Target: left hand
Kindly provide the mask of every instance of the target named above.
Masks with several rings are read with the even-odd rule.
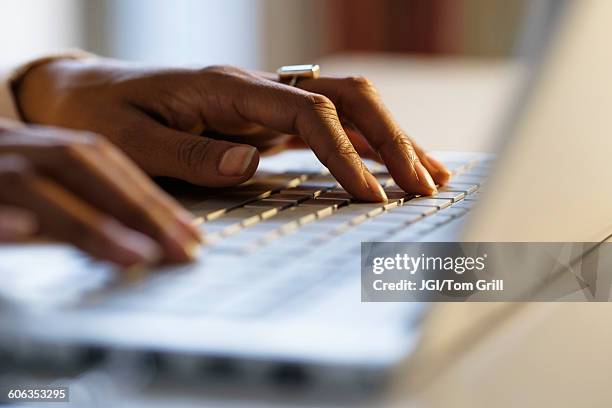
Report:
[[[199,70],[185,69],[144,69],[106,60],[56,60],[36,67],[26,74],[16,90],[17,99],[25,119],[32,122],[91,130],[106,136],[122,149],[150,175],[175,177],[200,185],[216,187],[236,185],[249,179],[256,169],[260,152],[284,149],[293,143],[290,135],[296,135],[309,146],[345,189],[358,198],[368,201],[384,201],[386,196],[379,183],[362,162],[361,157],[373,158],[385,163],[397,184],[407,192],[428,195],[436,191],[436,184],[444,184],[451,173],[408,138],[384,107],[371,83],[363,78],[322,78],[300,81],[297,88],[278,83],[265,76],[226,66],[215,66]]]

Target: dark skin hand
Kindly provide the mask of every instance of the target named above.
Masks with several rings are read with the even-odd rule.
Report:
[[[72,244],[97,258],[107,260],[123,267],[154,264],[158,262],[184,262],[192,259],[201,239],[198,229],[193,226],[191,216],[160,189],[118,149],[104,138],[91,133],[46,127],[25,127],[6,121],[0,121],[0,238],[0,242],[16,242],[38,235],[61,240]]]
[[[40,65],[29,71],[15,89],[18,104],[25,119],[29,122],[93,131],[110,139],[150,175],[175,177],[198,185],[216,187],[236,185],[250,179],[257,167],[260,153],[274,152],[300,144],[308,146],[348,192],[365,201],[384,201],[386,196],[379,183],[362,162],[362,156],[385,163],[396,183],[407,192],[428,195],[436,192],[436,184],[445,184],[451,174],[442,164],[427,154],[406,136],[383,105],[371,83],[363,78],[334,78],[302,79],[295,88],[278,82],[269,74],[258,74],[227,66],[216,66],[203,69],[146,69],[108,60],[59,60]]]

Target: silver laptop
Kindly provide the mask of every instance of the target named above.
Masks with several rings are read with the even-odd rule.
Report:
[[[0,356],[14,367],[37,367],[46,362],[56,367],[80,367],[115,354],[154,363],[159,373],[196,382],[221,376],[253,377],[272,382],[370,389],[383,385],[392,371],[412,353],[418,343],[421,323],[431,307],[421,303],[361,303],[360,242],[369,241],[479,240],[484,241],[604,241],[612,231],[612,184],[607,179],[612,148],[612,49],[608,44],[612,5],[608,0],[587,0],[573,3],[537,77],[529,83],[529,97],[522,99],[496,159],[483,154],[451,153],[442,156],[455,175],[437,197],[414,197],[399,190],[383,168],[372,168],[389,194],[388,204],[355,203],[308,153],[289,153],[291,166],[282,168],[279,160],[268,161],[253,180],[235,189],[211,191],[187,186],[172,186],[173,191],[200,219],[209,241],[197,263],[152,271],[148,274],[120,276],[109,267],[77,254],[41,246],[1,248],[2,302],[0,317]]]

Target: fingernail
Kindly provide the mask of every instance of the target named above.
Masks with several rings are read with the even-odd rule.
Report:
[[[415,168],[417,176],[420,182],[426,185],[431,191],[431,193],[437,193],[437,188],[431,176],[425,167],[419,162],[415,163]]]
[[[224,153],[218,166],[218,170],[221,175],[230,177],[243,175],[246,171],[251,163],[256,152],[255,147],[243,146],[237,146],[229,149]]]
[[[373,192],[375,196],[375,200],[380,202],[381,201],[383,202],[388,200],[387,196],[381,185],[375,177],[368,171],[364,171],[364,176],[367,185],[371,192]]]

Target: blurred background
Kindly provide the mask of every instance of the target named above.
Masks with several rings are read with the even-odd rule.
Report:
[[[273,70],[282,65],[319,62],[325,73],[367,75],[377,84],[388,105],[408,131],[427,141],[426,146],[436,149],[493,151],[493,142],[485,139],[485,134],[491,134],[507,101],[516,87],[522,65],[538,54],[542,37],[563,0],[187,0],[1,0],[0,5],[0,64],[6,65],[45,52],[77,47],[105,56],[154,64],[198,66],[227,63],[253,69]],[[431,122],[442,112],[447,119],[436,127]],[[489,105],[490,112],[481,112],[482,107]],[[464,103],[467,95],[472,103]]]

